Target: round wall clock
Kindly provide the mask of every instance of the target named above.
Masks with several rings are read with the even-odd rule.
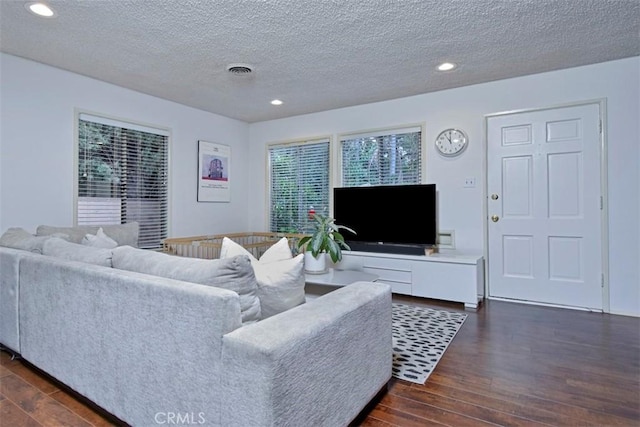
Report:
[[[435,141],[435,145],[439,152],[444,156],[452,157],[460,154],[464,151],[468,144],[468,137],[462,130],[450,128],[443,131],[439,134]]]

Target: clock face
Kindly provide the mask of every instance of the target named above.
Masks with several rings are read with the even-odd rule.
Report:
[[[436,147],[443,156],[455,156],[461,153],[466,147],[468,143],[468,139],[466,135],[463,131],[456,129],[447,129],[439,134],[435,142]]]

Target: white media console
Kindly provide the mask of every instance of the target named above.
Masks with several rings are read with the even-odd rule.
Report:
[[[484,297],[484,264],[482,256],[438,253],[430,255],[407,255],[350,251],[343,251],[343,259],[335,268],[349,270],[359,270],[379,275],[378,281],[391,284],[393,293],[464,303],[465,308],[476,309]]]

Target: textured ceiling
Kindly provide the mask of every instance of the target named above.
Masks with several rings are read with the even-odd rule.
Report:
[[[402,97],[478,83],[640,55],[640,0],[215,0],[48,0],[58,16],[48,20],[28,13],[24,1],[0,0],[0,50],[158,97],[247,122],[254,122]],[[249,63],[255,70],[250,76],[236,76],[225,71],[229,63]],[[447,74],[434,69],[442,61],[454,61],[460,67]],[[276,97],[285,103],[275,108],[269,102]]]

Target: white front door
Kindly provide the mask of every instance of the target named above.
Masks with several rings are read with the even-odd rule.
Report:
[[[492,116],[487,118],[488,272],[489,296],[510,299],[603,310],[602,218],[600,112],[598,103],[578,106]]]

